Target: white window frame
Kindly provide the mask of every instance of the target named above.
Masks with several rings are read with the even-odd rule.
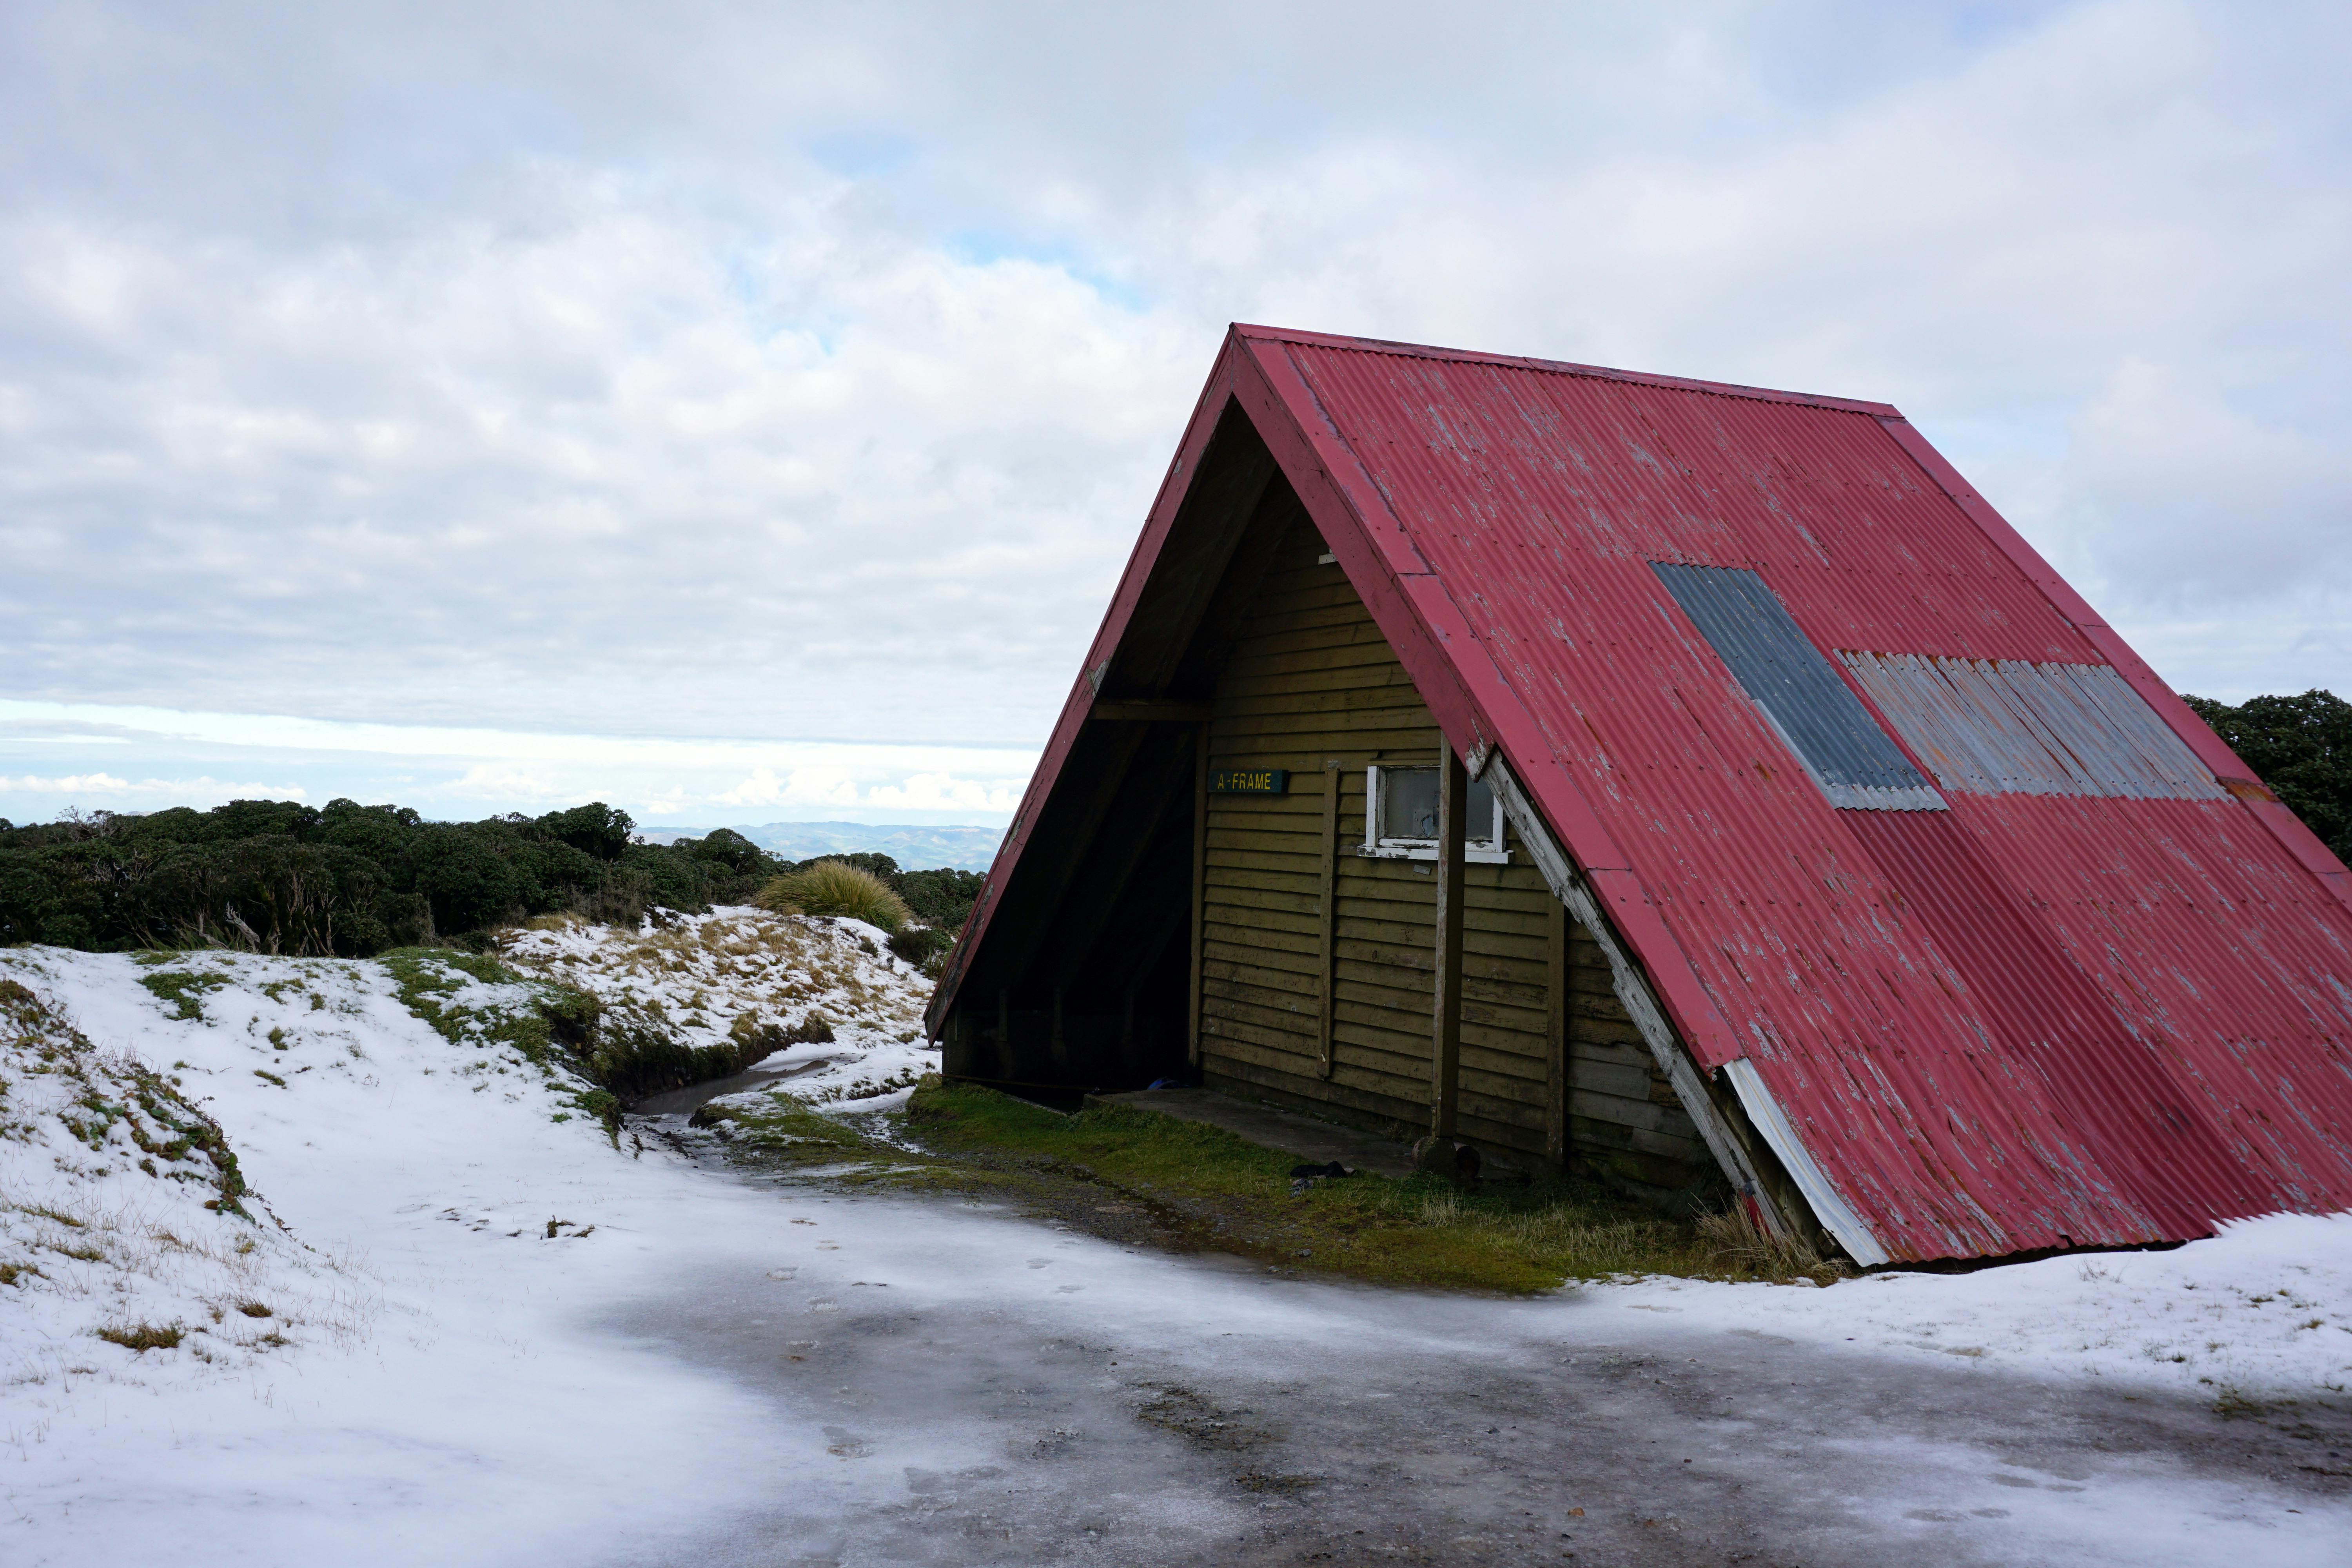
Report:
[[[1378,836],[1381,812],[1384,773],[1436,771],[1433,765],[1423,763],[1369,764],[1367,774],[1365,839],[1360,852],[1363,857],[1432,861],[1438,859],[1438,842],[1433,839]],[[1508,864],[1512,856],[1505,845],[1505,819],[1501,799],[1489,789],[1493,817],[1485,835],[1478,833],[1478,823],[1465,821],[1465,861],[1469,863]]]

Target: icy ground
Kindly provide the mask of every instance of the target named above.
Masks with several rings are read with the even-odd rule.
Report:
[[[743,1177],[706,1158],[677,1120],[632,1125],[614,1149],[563,1074],[546,1074],[487,1025],[530,996],[442,965],[404,978],[384,965],[209,954],[144,967],[127,956],[0,950],[0,978],[25,985],[0,1048],[0,1561],[14,1564],[1174,1563],[2344,1563],[2352,1534],[2352,1220],[2282,1215],[2178,1249],[1805,1288],[1633,1281],[1521,1301],[1436,1296],[1269,1275],[1230,1260],[1140,1254],[961,1199],[866,1195]],[[534,932],[509,958],[722,1035],[745,1010],[793,1021],[819,1007],[837,1037],[771,1063],[797,1089],[852,1109],[930,1058],[903,1040],[921,982],[837,927],[729,912],[669,932]],[[202,1119],[217,1123],[245,1187],[230,1213]],[[179,1327],[178,1346],[137,1351],[95,1335],[96,1331]],[[421,993],[455,1041],[411,1011]]]

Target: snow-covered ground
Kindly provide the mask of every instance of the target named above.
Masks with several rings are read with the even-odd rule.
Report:
[[[1964,1275],[1887,1275],[1820,1289],[1634,1280],[1518,1302],[1437,1297],[1270,1276],[1218,1260],[1145,1255],[957,1200],[856,1195],[751,1181],[581,1113],[579,1083],[499,1037],[498,1020],[530,1013],[530,987],[488,984],[460,969],[205,954],[144,965],[129,956],[0,949],[0,980],[19,983],[0,1047],[0,1560],[14,1563],[533,1563],[552,1561],[1023,1561],[1055,1520],[1068,1526],[1050,1554],[1106,1562],[1211,1555],[1279,1510],[1256,1493],[1180,1481],[1205,1460],[1147,1428],[1052,1412],[1112,1405],[1142,1376],[1195,1386],[1269,1375],[1360,1388],[1407,1364],[1538,1380],[1638,1353],[1773,1388],[1874,1377],[1995,1409],[2109,1392],[2340,1410],[2352,1369],[2352,1220],[2280,1215],[2169,1252],[2062,1259]],[[1784,1417],[1838,1436],[1800,1460],[1760,1440],[1768,1416],[1683,1415],[1648,1431],[1761,1492],[1769,1465],[1807,1470],[1822,1516],[1859,1541],[2003,1561],[2336,1563],[2351,1517],[2341,1502],[2136,1458],[2087,1476],[1977,1431],[1870,1442],[1864,1413],[1790,1407]],[[508,961],[723,1037],[746,1011],[788,1026],[823,1010],[837,1037],[775,1058],[813,1098],[857,1107],[934,1059],[911,1039],[923,984],[862,928],[730,910],[649,934],[563,927],[518,937]],[[951,1496],[1004,1526],[941,1542],[906,1536]],[[232,1210],[197,1114],[219,1127],[245,1188]],[[1019,1354],[1024,1361],[950,1400],[949,1371]],[[177,1347],[136,1351],[96,1334],[144,1328],[180,1331]],[[2352,1467],[2318,1448],[2311,1470]]]
[[[796,1044],[764,1059],[759,1068],[792,1077],[794,1094],[814,1103],[864,1100],[910,1088],[919,1076],[938,1068],[938,1055],[921,1047],[922,1013],[930,987],[915,967],[887,952],[886,931],[855,920],[782,916],[748,907],[722,907],[707,915],[673,917],[662,927],[632,932],[555,917],[502,939],[500,956],[519,969],[591,992],[613,1007],[644,1010],[683,1042],[698,1047],[724,1045],[738,1027],[772,1024],[788,1029],[819,1015],[832,1029],[832,1041]]]
[[[2228,1400],[2331,1399],[2352,1405],[2352,1215],[2280,1215],[2229,1225],[2217,1237],[2172,1250],[2062,1257],[1958,1275],[1889,1272],[1842,1283],[1826,1290],[1660,1279],[1614,1286],[1599,1294],[1614,1310],[1679,1315],[1694,1325],[1771,1331],[1801,1343],[1909,1358],[1956,1359],[2009,1372]]]

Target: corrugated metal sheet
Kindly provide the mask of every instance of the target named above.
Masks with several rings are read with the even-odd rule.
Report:
[[[1889,406],[1244,326],[1221,356],[1086,666],[1117,651],[1216,421],[1238,406],[1264,438],[1457,747],[1495,746],[1579,866],[1702,1066],[1723,1070],[1828,1219],[1875,1257],[1918,1258],[2187,1237],[2236,1215],[2352,1205],[2352,879]],[[1792,757],[1795,731],[1735,674],[1652,563],[1752,574],[1811,649],[1841,649],[1854,687],[1945,788],[1947,811],[1840,810]],[[1091,693],[1077,682],[934,1006],[942,1016],[1081,725]]]
[[[1744,689],[1780,731],[1790,751],[1833,805],[1854,809],[1941,810],[1945,805],[1831,665],[1822,651],[1807,641],[1786,609],[1755,572],[1748,570],[1654,562],[1653,570]]]
[[[1979,794],[2070,795],[2129,798],[2223,799],[2228,795],[2190,749],[2109,666],[1955,658],[1842,650],[1841,658],[1907,746],[1926,761],[1945,788]]]
[[[2352,1206],[2352,915],[2243,804],[2208,790],[2117,697],[2103,629],[2076,625],[1987,526],[1926,471],[1887,424],[1894,412],[1250,330],[1244,339],[1395,577],[1358,583],[1394,640],[1412,641],[1396,604],[1425,622],[1474,705],[1458,744],[1495,736],[1549,819],[1626,865],[1640,898],[1617,902],[1629,938],[1708,1066],[1744,1058],[1828,1183],[1896,1258],[2179,1238],[2263,1209]],[[1666,593],[1653,561],[1755,572],[1814,648],[1877,650],[2010,672],[1976,691],[2034,736],[2071,793],[1953,793],[1948,813],[1841,811],[1787,764],[1787,743]]]

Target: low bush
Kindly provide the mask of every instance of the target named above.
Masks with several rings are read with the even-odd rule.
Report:
[[[2184,699],[2272,791],[2305,822],[2339,858],[2352,860],[2352,704],[2326,690],[2315,689],[2297,696],[2258,696],[2234,706],[2189,695]]]
[[[843,859],[827,858],[774,878],[760,889],[753,900],[761,907],[779,912],[856,919],[889,932],[898,932],[912,917],[908,905],[879,875]]]
[[[299,956],[373,957],[392,949],[431,944],[479,947],[488,929],[558,912],[628,924],[660,908],[699,912],[716,903],[739,902],[776,873],[777,861],[728,829],[664,846],[635,843],[629,815],[599,802],[533,818],[514,815],[471,823],[427,823],[413,809],[336,800],[319,810],[290,802],[238,801],[205,813],[182,807],[138,816],[101,814],[19,828],[0,821],[0,943],[37,942],[99,952],[214,946]]]
[[[887,945],[893,953],[906,962],[920,968],[952,947],[955,940],[954,934],[937,926],[910,924],[901,928],[890,936]]]

